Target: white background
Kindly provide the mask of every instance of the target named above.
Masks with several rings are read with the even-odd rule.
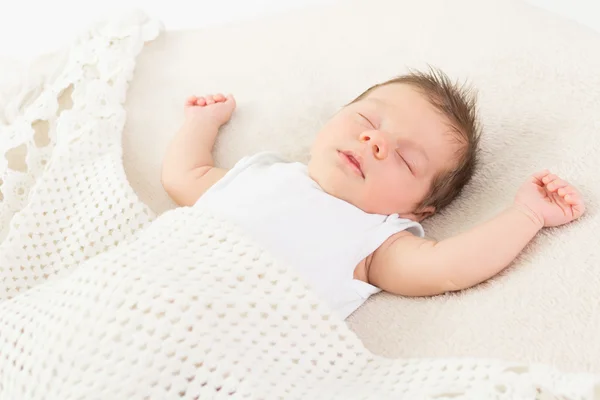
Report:
[[[53,50],[69,43],[74,34],[88,27],[91,22],[98,19],[114,10],[134,8],[139,8],[162,21],[167,29],[187,29],[218,25],[267,14],[280,13],[300,7],[337,2],[342,0],[161,0],[79,0],[0,0],[0,55],[25,59]],[[586,25],[600,32],[600,2],[596,0],[526,0],[535,5],[539,6]]]

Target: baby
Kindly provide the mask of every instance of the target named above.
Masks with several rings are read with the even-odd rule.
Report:
[[[452,83],[443,72],[433,69],[427,72],[414,72],[371,87],[332,117],[318,133],[312,147],[308,165],[286,161],[275,154],[266,152],[243,158],[230,170],[215,167],[211,153],[219,128],[229,120],[236,106],[234,96],[220,94],[189,98],[185,105],[185,121],[169,147],[163,164],[162,184],[172,199],[181,206],[191,206],[199,202],[237,224],[279,259],[298,270],[324,300],[344,319],[355,311],[369,296],[382,290],[402,296],[428,296],[465,289],[482,282],[502,271],[542,228],[566,224],[582,216],[585,208],[580,192],[566,181],[546,170],[534,173],[519,188],[513,201],[499,215],[463,233],[438,242],[426,239],[420,222],[452,202],[474,174],[480,135],[474,99],[467,90]]]

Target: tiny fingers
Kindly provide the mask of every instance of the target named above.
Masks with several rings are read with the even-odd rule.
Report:
[[[562,201],[572,209],[574,218],[579,218],[585,211],[586,207],[583,199],[579,191],[567,181],[552,173],[547,170],[543,170],[532,175],[533,182],[544,188],[551,193],[551,198],[555,201]]]
[[[581,197],[578,192],[570,191],[572,192],[567,192],[563,197],[567,203],[573,204],[581,201]]]
[[[579,193],[575,191],[574,193],[570,193],[565,195],[564,199],[567,204],[572,208],[573,212],[574,218],[578,218],[585,213],[586,209],[585,203]]]
[[[564,180],[557,177],[557,178],[546,185],[548,190],[551,192],[554,192],[560,189],[567,187],[569,184],[568,182]]]
[[[548,173],[550,174],[548,174],[542,178],[542,182],[547,185],[548,184],[553,181],[559,178],[558,177],[556,174]]]
[[[545,176],[541,177],[541,181],[546,188],[550,192],[556,192],[563,188],[567,187],[570,184],[555,174],[551,173],[547,173]],[[562,196],[562,193],[558,192],[558,194]]]
[[[226,96],[221,93],[218,93],[214,95],[207,95],[203,97],[191,96],[186,99],[186,106],[205,106],[225,102],[229,100],[233,101],[233,96],[231,95]]]
[[[575,195],[571,194],[567,194],[563,196],[566,202],[572,204],[575,202],[576,202]]]
[[[550,172],[548,169],[544,169],[537,172],[532,175],[533,177],[541,180],[546,176],[550,174]]]
[[[543,180],[543,178],[550,174],[549,169],[546,169],[538,171],[531,175],[531,182],[532,182],[539,186],[543,186],[544,185]]]
[[[563,198],[566,203],[571,207],[574,213],[574,217],[577,218],[581,216],[585,211],[585,205],[581,195],[574,187],[568,186],[565,191]]]

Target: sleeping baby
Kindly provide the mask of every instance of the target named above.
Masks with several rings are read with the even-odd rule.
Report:
[[[188,98],[184,107],[185,119],[167,150],[162,169],[162,185],[173,201],[182,206],[200,204],[238,225],[276,258],[297,270],[313,288],[342,318],[346,318],[370,296],[382,290],[402,296],[428,296],[465,289],[487,280],[508,266],[542,228],[566,224],[580,217],[585,211],[583,199],[576,188],[547,169],[534,173],[520,186],[513,201],[497,216],[467,231],[441,241],[428,240],[420,223],[452,202],[470,180],[477,164],[477,152],[480,134],[474,98],[467,88],[454,84],[442,71],[432,69],[425,72],[413,72],[371,87],[335,114],[316,135],[308,164],[287,161],[275,153],[263,152],[245,157],[228,170],[216,167],[211,153],[220,127],[228,122],[236,106],[234,96],[220,94]]]

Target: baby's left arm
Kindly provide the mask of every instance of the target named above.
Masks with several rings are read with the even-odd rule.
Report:
[[[563,225],[580,217],[585,212],[585,206],[577,189],[555,175],[545,170],[533,175],[520,187],[513,204],[497,216],[457,236],[437,242],[417,237],[407,232],[401,232],[393,236],[374,252],[369,265],[368,276],[369,282],[388,292],[408,296],[426,296],[465,289],[489,279],[508,266],[539,231],[544,227]]]

